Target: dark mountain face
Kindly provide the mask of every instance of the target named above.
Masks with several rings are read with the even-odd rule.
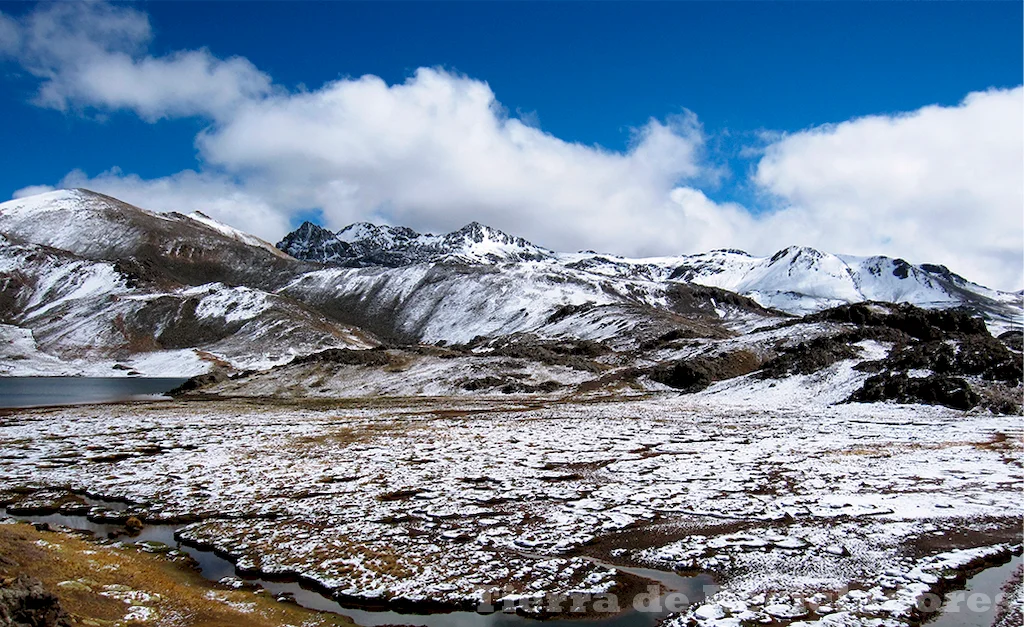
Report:
[[[336,259],[342,259],[355,258],[357,254],[349,243],[338,239],[333,232],[306,221],[294,231],[286,235],[281,241],[276,244],[277,248],[296,258],[315,262],[326,263]]]
[[[494,263],[539,260],[551,257],[551,253],[519,237],[514,237],[475,221],[456,231],[443,235],[421,234],[407,227],[390,227],[363,222],[350,225],[335,233],[307,222],[278,242],[277,247],[297,259],[347,267],[399,267],[421,263],[435,262],[447,258],[457,261]]]

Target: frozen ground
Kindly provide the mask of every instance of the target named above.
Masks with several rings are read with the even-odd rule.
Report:
[[[511,594],[613,590],[619,575],[584,558],[591,556],[622,564],[714,573],[723,589],[674,624],[737,625],[741,619],[794,618],[836,625],[900,624],[909,619],[915,598],[936,587],[952,571],[1017,550],[1022,512],[1021,418],[919,406],[857,405],[787,409],[717,402],[714,394],[700,397],[654,396],[640,400],[545,401],[534,398],[440,398],[274,402],[254,400],[196,401],[9,412],[0,417],[0,490],[5,501],[38,506],[55,503],[66,489],[134,503],[128,510],[151,520],[195,515],[184,536],[236,556],[241,566],[270,573],[296,573],[350,597],[466,604],[495,588]],[[816,598],[813,613],[798,599]]]

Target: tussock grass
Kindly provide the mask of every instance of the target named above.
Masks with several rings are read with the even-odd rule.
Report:
[[[62,607],[71,614],[78,624],[102,624],[106,621],[123,621],[131,605],[117,597],[138,592],[143,601],[138,603],[156,610],[157,618],[144,624],[188,627],[268,627],[284,625],[327,626],[353,625],[347,618],[332,614],[314,612],[295,605],[280,603],[266,593],[256,594],[250,589],[233,590],[208,581],[183,561],[146,553],[132,546],[120,547],[104,545],[69,534],[38,531],[28,524],[0,524],[0,572],[0,577],[11,577],[22,574],[41,580],[45,588],[59,597]]]

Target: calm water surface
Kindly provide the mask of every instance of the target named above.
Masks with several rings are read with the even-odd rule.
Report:
[[[133,400],[149,400],[158,398],[185,382],[184,378],[102,377],[1,377],[0,382],[0,408],[18,408],[43,406],[117,402]]]
[[[1022,557],[1018,555],[1013,557],[1008,563],[984,569],[968,580],[964,590],[960,594],[966,598],[973,594],[978,593],[985,595],[985,599],[994,599],[1002,592],[1002,588],[1022,562]],[[929,627],[988,627],[992,625],[998,611],[998,606],[994,603],[984,603],[985,610],[980,612],[971,612],[963,598],[957,606],[957,611],[941,610],[936,619],[925,623]]]

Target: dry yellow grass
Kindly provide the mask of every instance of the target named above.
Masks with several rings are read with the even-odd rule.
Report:
[[[99,544],[73,535],[55,532],[41,532],[26,524],[0,524],[0,554],[14,565],[0,565],[0,575],[7,577],[23,574],[39,579],[47,590],[57,594],[63,608],[72,615],[76,624],[86,626],[136,624],[130,620],[132,603],[140,607],[133,614],[149,614],[149,619],[138,624],[183,627],[267,627],[299,624],[305,627],[352,625],[347,618],[332,614],[314,612],[291,604],[280,603],[266,593],[257,594],[250,590],[229,589],[206,580],[182,561],[143,552],[133,547],[117,547]]]
[[[1008,452],[1024,448],[1019,436],[1010,436],[1000,431],[990,436],[988,441],[957,441],[913,443],[889,443],[861,445],[845,449],[836,450],[832,454],[839,455],[881,455],[890,456],[895,453],[906,451],[925,450],[940,450],[963,447],[972,447],[979,450],[988,450],[1002,452]]]

